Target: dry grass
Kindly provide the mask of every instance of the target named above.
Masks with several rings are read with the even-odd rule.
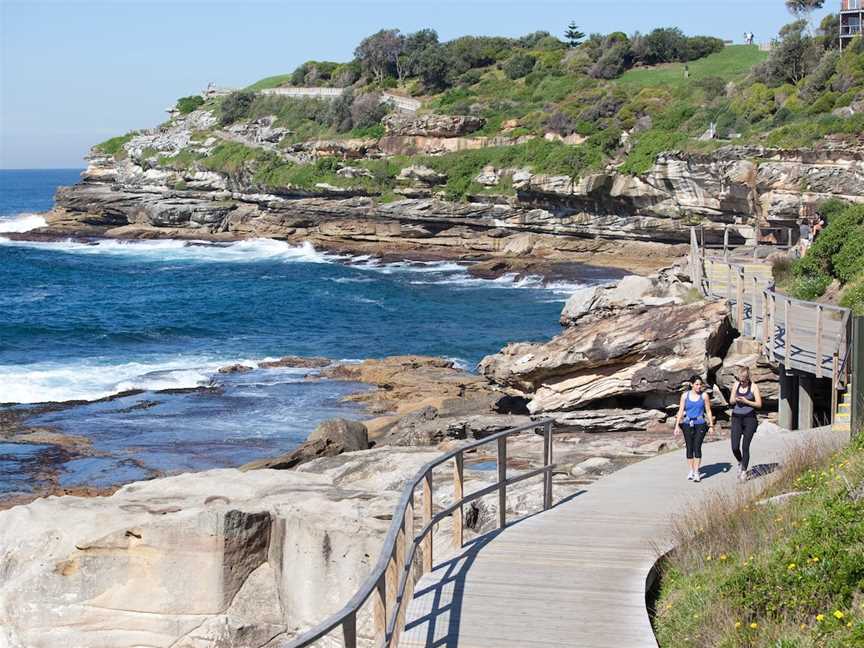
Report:
[[[795,449],[782,469],[773,474],[771,486],[759,496],[745,488],[732,495],[719,495],[680,516],[674,524],[672,540],[676,547],[664,561],[655,625],[661,647],[744,646],[782,648],[797,646],[864,646],[864,502],[854,496],[864,481],[864,445],[837,452],[810,442]]]

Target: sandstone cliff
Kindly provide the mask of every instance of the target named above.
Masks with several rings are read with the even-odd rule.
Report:
[[[831,196],[864,202],[864,149],[848,144],[835,148],[828,143],[808,151],[728,146],[706,156],[671,152],[660,156],[650,172],[640,177],[622,175],[613,169],[576,178],[536,174],[527,169],[486,167],[474,180],[487,190],[458,203],[448,199],[441,185],[447,176],[419,166],[404,167],[398,175],[395,199],[383,200],[368,169],[356,163],[416,148],[417,138],[443,143],[426,149],[427,154],[473,146],[463,135],[480,124],[465,117],[426,116],[409,120],[389,119],[389,132],[379,140],[339,140],[276,146],[285,135],[272,127],[272,118],[220,128],[213,113],[202,109],[131,137],[117,154],[108,155],[94,148],[80,184],[58,191],[48,229],[30,236],[84,235],[205,238],[275,237],[292,241],[307,240],[326,248],[400,253],[423,252],[459,257],[534,257],[561,260],[670,257],[684,253],[691,223],[701,222],[709,240],[722,240],[722,227],[732,225],[732,241],[752,239],[756,225],[794,226],[806,207]],[[240,143],[248,150],[288,165],[311,165],[322,159],[338,159],[340,186],[322,182],[300,187],[263,178],[260,164],[251,159],[227,169],[214,170],[203,162],[224,142]],[[518,140],[498,137],[495,141],[476,141],[476,146],[507,146]]]

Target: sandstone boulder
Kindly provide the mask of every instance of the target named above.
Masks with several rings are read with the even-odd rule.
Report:
[[[345,452],[368,449],[369,444],[366,426],[361,422],[342,419],[332,419],[323,422],[310,434],[307,440],[312,442],[320,440],[332,444],[341,446]]]
[[[486,121],[476,116],[459,116],[431,114],[416,116],[397,113],[392,113],[384,117],[382,121],[388,135],[438,137],[458,137],[479,130]]]
[[[431,186],[441,184],[446,182],[447,176],[436,171],[426,166],[420,165],[411,165],[401,170],[396,179],[400,181],[416,181]]]
[[[265,469],[288,470],[322,457],[336,456],[348,452],[369,449],[368,432],[366,426],[361,422],[342,419],[332,419],[323,422],[308,436],[307,440],[292,451],[276,457],[251,462],[241,467],[244,471]]]
[[[606,317],[629,310],[674,304],[680,305],[691,299],[694,292],[692,284],[681,281],[674,273],[669,272],[649,277],[632,275],[625,277],[613,286],[598,286],[581,289],[569,298],[562,313],[560,322],[564,326],[570,326]]]
[[[743,338],[738,338],[732,344],[717,373],[717,383],[726,393],[730,393],[735,382],[738,368],[744,366],[749,367],[752,381],[758,386],[763,399],[769,408],[776,403],[779,397],[779,386],[777,370],[764,357],[760,352],[760,342]]]
[[[707,374],[708,358],[720,355],[731,337],[727,327],[725,303],[713,303],[658,306],[636,312],[624,311],[621,315],[592,321],[569,328],[546,344],[524,343],[511,344],[497,354],[485,357],[478,368],[492,382],[530,397],[529,410],[534,414],[572,411],[607,398],[675,394],[692,374]]]

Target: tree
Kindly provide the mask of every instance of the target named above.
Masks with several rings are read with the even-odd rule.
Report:
[[[432,46],[437,46],[439,43],[438,33],[433,29],[421,29],[405,37],[402,50],[397,59],[397,73],[400,80],[407,77],[418,76],[419,57],[425,49]]]
[[[788,10],[797,17],[807,16],[814,11],[822,8],[826,0],[786,0],[785,4]]]
[[[825,50],[834,49],[839,48],[840,26],[840,19],[838,14],[828,14],[823,18],[817,31],[817,39]]]
[[[575,21],[571,21],[568,26],[565,32],[565,38],[571,48],[578,46],[585,37],[584,33],[580,31]]]
[[[254,92],[244,91],[235,91],[226,96],[222,103],[220,111],[220,121],[222,125],[227,125],[239,120],[247,116],[255,97]]]
[[[796,84],[809,74],[818,64],[820,57],[820,52],[815,40],[807,31],[807,20],[801,19],[787,25],[780,30],[780,37],[772,50],[768,60],[756,69],[756,75],[770,85],[781,85],[785,83]]]
[[[372,74],[376,80],[381,81],[385,76],[397,74],[397,60],[404,47],[404,36],[400,34],[398,29],[384,29],[362,40],[355,51],[355,58],[359,60],[364,71]]]
[[[452,62],[448,52],[442,45],[429,46],[419,55],[417,65],[417,73],[425,89],[432,92],[443,90],[450,86],[450,74]]]

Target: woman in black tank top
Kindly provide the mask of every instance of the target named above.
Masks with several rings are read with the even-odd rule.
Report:
[[[758,425],[756,411],[762,407],[762,399],[758,386],[752,383],[748,367],[740,367],[731,393],[730,402],[733,407],[731,421],[731,437],[732,451],[738,463],[739,468],[738,473],[740,480],[745,481],[750,461],[750,445]]]

